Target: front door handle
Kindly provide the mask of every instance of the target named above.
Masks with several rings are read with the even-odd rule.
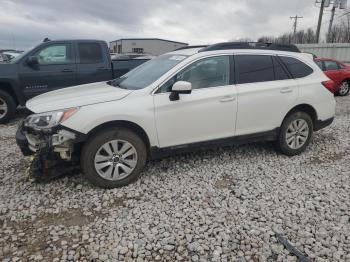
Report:
[[[70,69],[64,69],[61,71],[65,73],[68,72],[74,72],[74,70]]]
[[[287,87],[286,88],[282,88],[280,91],[280,93],[289,93],[293,91],[291,88]]]
[[[220,98],[220,102],[226,102],[233,101],[237,98],[234,96],[227,96],[223,97],[221,100]]]

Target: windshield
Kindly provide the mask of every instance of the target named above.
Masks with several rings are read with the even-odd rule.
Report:
[[[13,63],[17,62],[18,61],[23,57],[29,53],[32,49],[30,49],[26,51],[22,53],[21,53],[17,56],[11,59],[10,62]]]
[[[111,85],[126,89],[133,90],[141,89],[146,87],[151,84],[168,71],[187,57],[183,55],[171,55],[162,55],[147,62],[129,72],[120,78],[114,80],[110,82]]]

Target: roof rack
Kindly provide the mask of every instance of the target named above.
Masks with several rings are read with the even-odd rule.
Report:
[[[223,43],[219,43],[211,45],[210,45],[199,50],[199,52],[210,51],[218,50],[237,49],[259,49],[274,50],[283,51],[296,52],[300,53],[300,51],[297,46],[296,46],[292,44],[278,44],[274,43],[254,42],[225,42]]]
[[[204,48],[209,46],[207,45],[190,45],[182,47],[181,47],[177,49],[173,50],[175,51],[187,49],[196,48]]]

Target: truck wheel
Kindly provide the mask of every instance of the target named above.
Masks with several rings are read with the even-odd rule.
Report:
[[[286,117],[282,124],[277,142],[277,147],[282,153],[286,155],[291,156],[299,154],[304,151],[309,144],[311,138],[313,134],[313,123],[311,117],[307,113],[303,112],[295,112]]]
[[[350,91],[349,82],[350,81],[346,80],[342,82],[339,90],[337,93],[337,95],[342,96],[346,96],[349,92]]]
[[[87,141],[82,151],[81,158],[81,164],[82,170],[87,179],[94,185],[104,188],[112,188],[124,186],[136,180],[145,165],[147,157],[146,145],[140,137],[129,129],[121,128],[116,128],[108,131],[98,133],[93,137]]]
[[[12,118],[15,112],[16,108],[16,104],[12,96],[6,92],[2,90],[0,90],[0,124],[5,123],[10,119]]]

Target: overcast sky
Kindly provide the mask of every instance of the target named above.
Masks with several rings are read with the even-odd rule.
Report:
[[[255,40],[262,35],[277,35],[292,30],[292,22],[289,17],[297,14],[305,17],[299,21],[299,29],[316,28],[318,13],[319,9],[314,5],[315,0],[0,0],[0,48],[18,48],[25,49],[33,46],[40,42],[46,37],[52,39],[87,38],[102,39],[108,41],[120,38],[137,37],[153,37],[162,38],[194,44],[206,44],[243,38],[249,38]],[[325,12],[324,22],[329,19],[329,12]],[[325,22],[323,29],[328,26]]]

